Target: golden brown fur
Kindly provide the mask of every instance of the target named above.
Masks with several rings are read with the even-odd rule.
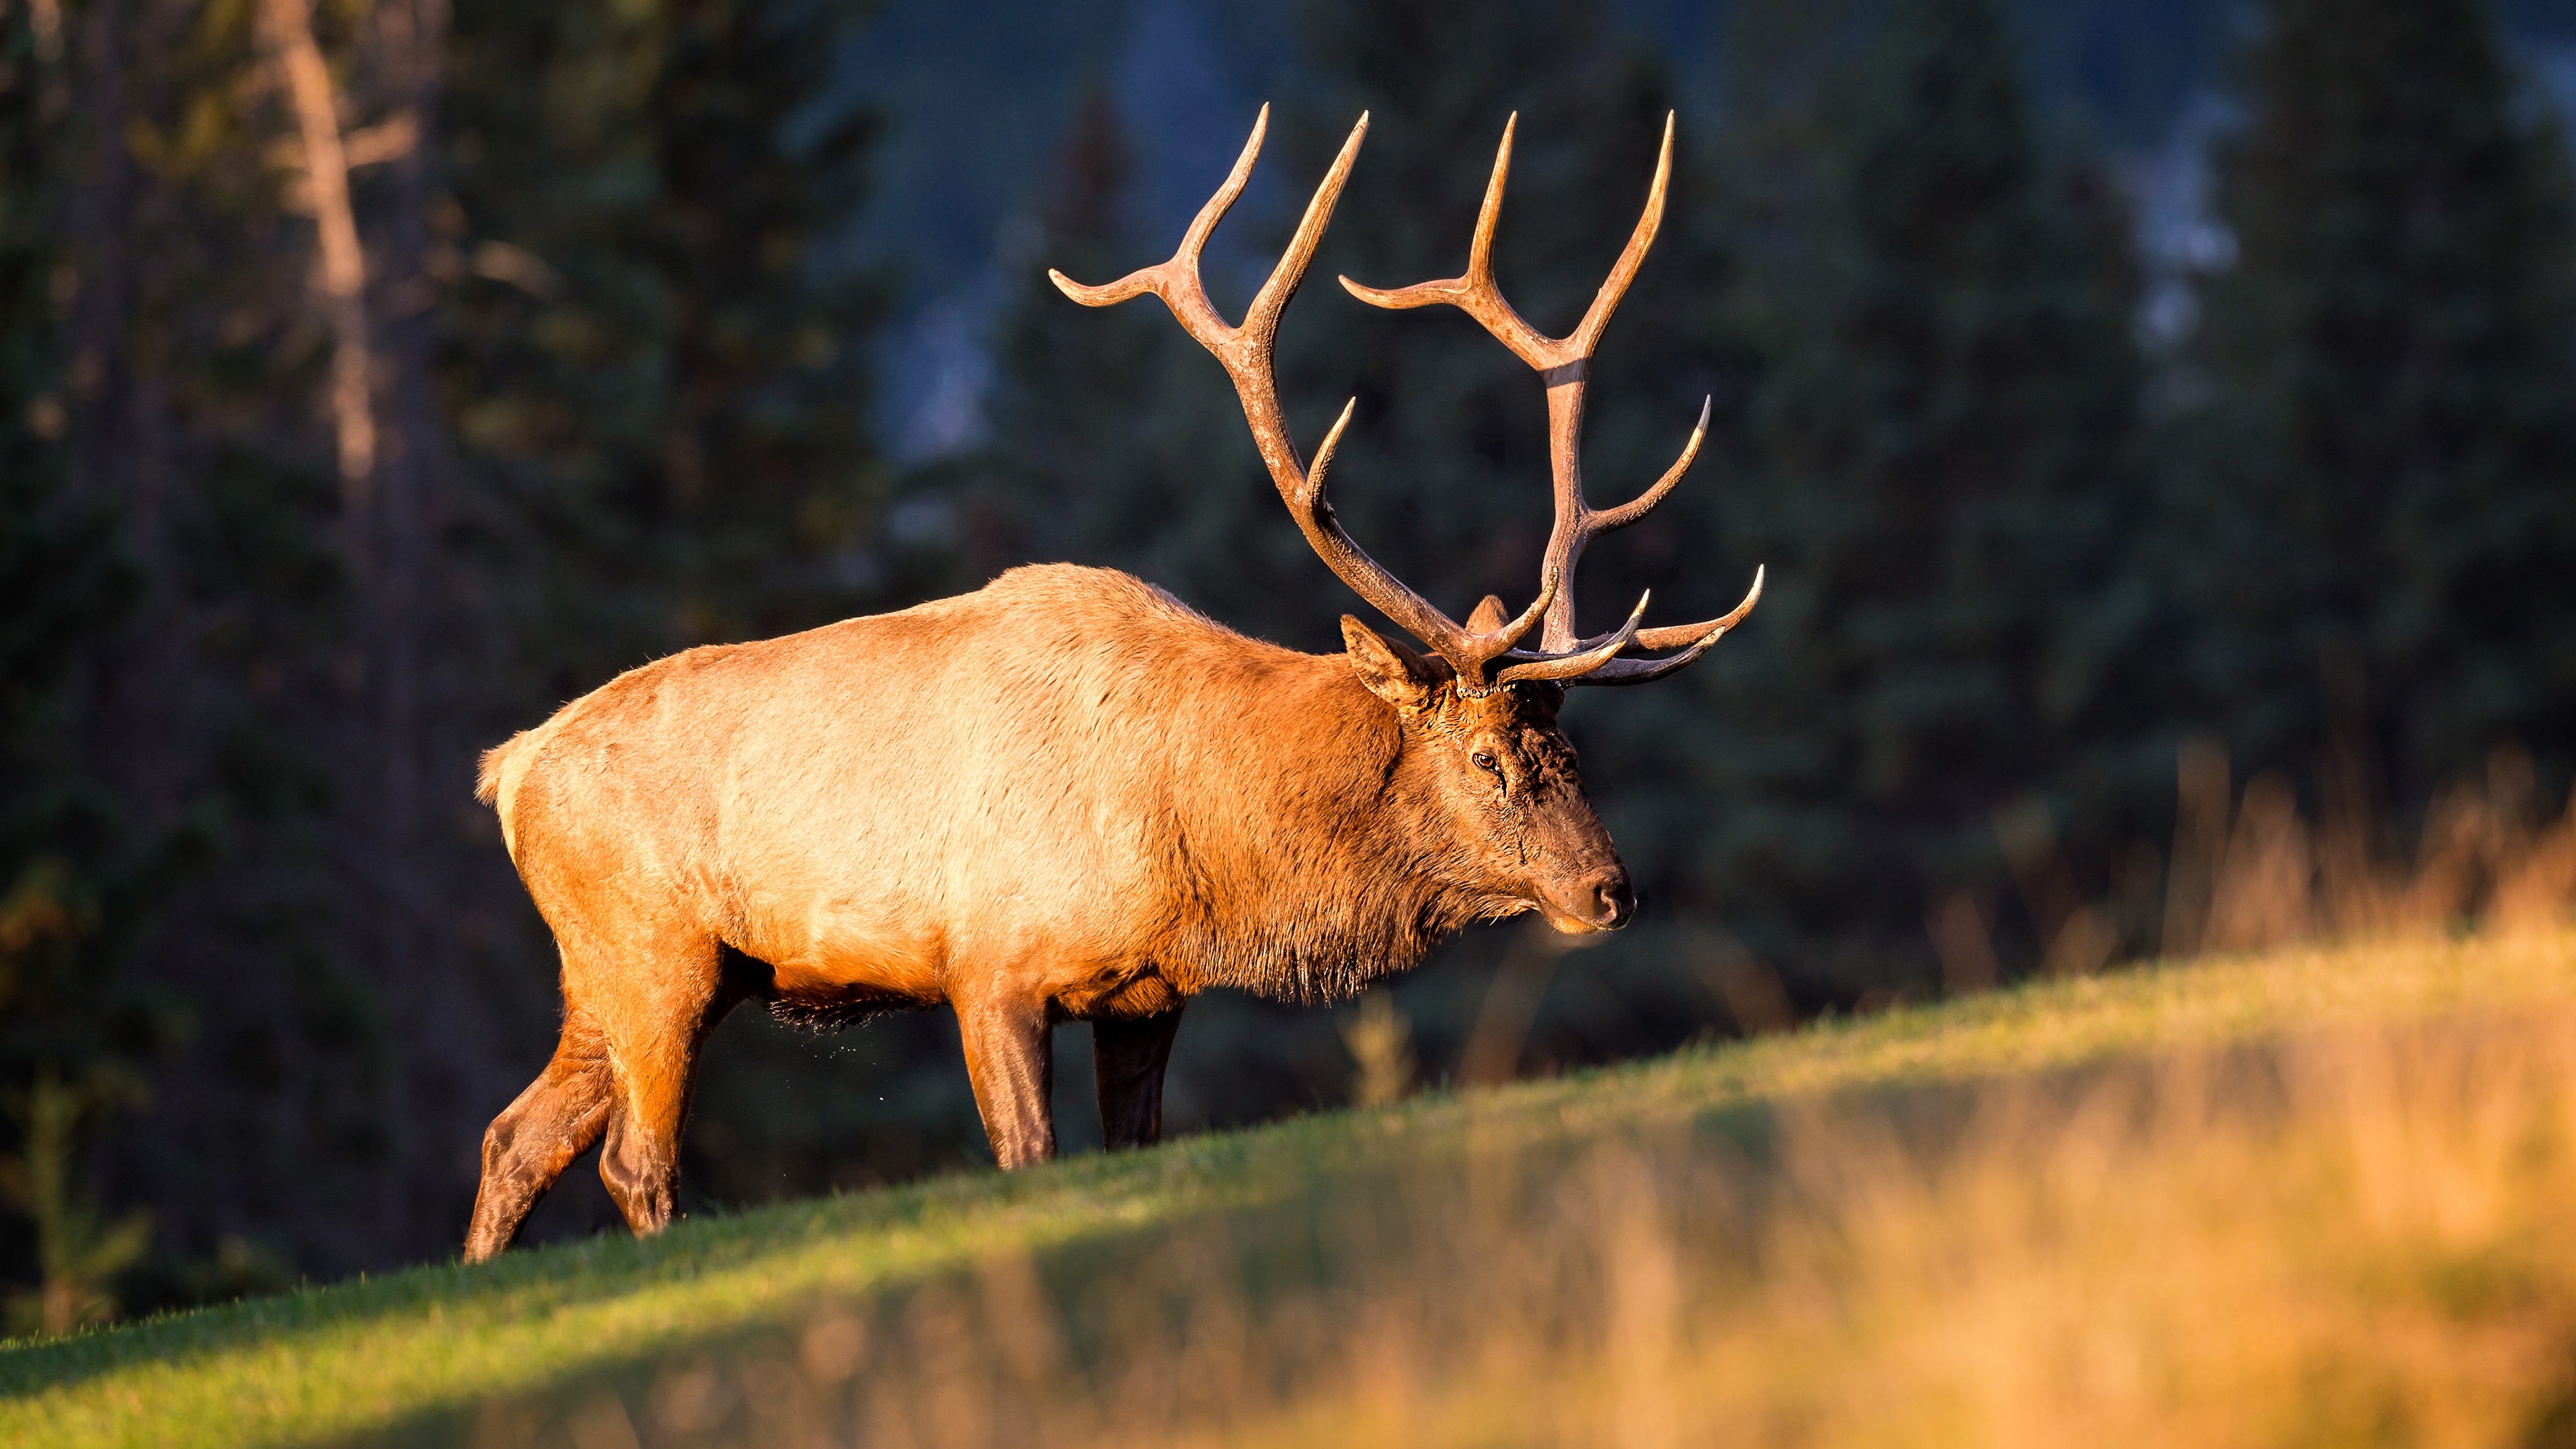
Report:
[[[759,643],[694,649],[630,671],[485,755],[479,785],[563,954],[566,1027],[554,1064],[492,1127],[468,1256],[496,1253],[563,1166],[604,1135],[603,1173],[639,1233],[665,1220],[698,1043],[731,1006],[755,997],[807,1017],[942,1002],[956,1007],[979,1104],[1004,1166],[1048,1156],[1046,1026],[1062,1017],[1101,1021],[1101,1088],[1115,1146],[1158,1130],[1161,1067],[1182,1002],[1209,985],[1322,1001],[1414,964],[1446,933],[1468,922],[1537,908],[1568,930],[1615,927],[1627,914],[1625,875],[1580,790],[1548,685],[1461,697],[1446,674],[1346,620],[1350,654],[1310,656],[1240,637],[1122,573],[1047,565],[1010,571],[979,592]]]

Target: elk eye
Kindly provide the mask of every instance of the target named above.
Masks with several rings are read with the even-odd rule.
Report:
[[[1471,756],[1471,763],[1501,780],[1502,776],[1497,760],[1492,753],[1485,751],[1476,751]]]

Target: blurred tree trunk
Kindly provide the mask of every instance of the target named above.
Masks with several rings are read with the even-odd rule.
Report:
[[[316,277],[335,336],[330,385],[344,520],[353,541],[353,572],[363,578],[368,569],[364,540],[377,456],[372,352],[366,306],[366,267],[350,193],[350,174],[340,128],[343,99],[314,40],[308,0],[261,0],[261,21],[301,132],[300,166],[318,230],[319,262]]]
[[[841,569],[862,543],[877,485],[858,384],[875,291],[832,256],[856,198],[871,124],[833,80],[855,5],[481,3],[452,18],[446,1],[50,0],[0,9],[0,282],[15,300],[0,321],[0,895],[42,857],[62,857],[60,899],[108,925],[46,938],[44,961],[0,966],[17,981],[107,982],[112,942],[135,993],[20,990],[0,1020],[0,1092],[23,1091],[37,1065],[177,1045],[149,1062],[151,1100],[111,1128],[101,1160],[109,1199],[154,1207],[156,1249],[119,1292],[142,1306],[256,1287],[266,1262],[323,1275],[441,1253],[463,1224],[481,1124],[525,1082],[553,1017],[552,962],[471,784],[476,750],[641,657],[700,637],[778,632],[859,610]],[[25,1212],[0,1212],[0,1276],[35,1276]]]
[[[431,689],[431,640],[447,594],[437,570],[437,520],[454,462],[434,390],[440,285],[432,273],[433,213],[439,193],[429,138],[437,135],[448,15],[446,0],[383,0],[376,9],[376,38],[394,111],[389,122],[417,139],[390,162],[378,294],[382,321],[381,385],[390,444],[379,467],[374,621],[378,656],[381,798],[374,816],[390,909],[382,914],[389,1007],[415,1027],[407,1044],[414,1092],[436,1101],[468,1099],[492,1056],[487,1032],[478,1031],[490,1010],[464,990],[447,930],[474,878],[455,857],[463,841],[427,825],[424,786],[434,781],[446,798],[467,799],[473,746],[466,721]],[[433,1238],[441,1223],[415,1222],[405,1236]],[[433,747],[448,768],[429,769]]]

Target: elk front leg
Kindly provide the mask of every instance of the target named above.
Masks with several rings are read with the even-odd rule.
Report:
[[[1140,1018],[1093,1022],[1095,1077],[1106,1147],[1111,1150],[1152,1146],[1160,1141],[1164,1076],[1183,1009],[1176,1005],[1171,1010]]]
[[[1047,1006],[1042,999],[995,996],[955,1002],[963,1048],[975,1100],[999,1167],[1008,1170],[1051,1159],[1056,1151],[1051,1114],[1052,1067],[1051,1028]]]

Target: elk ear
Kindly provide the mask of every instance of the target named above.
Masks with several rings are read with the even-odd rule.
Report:
[[[1344,615],[1340,621],[1350,664],[1365,688],[1400,709],[1421,709],[1428,705],[1440,677],[1429,663],[1402,645],[1384,639],[1352,616]]]

